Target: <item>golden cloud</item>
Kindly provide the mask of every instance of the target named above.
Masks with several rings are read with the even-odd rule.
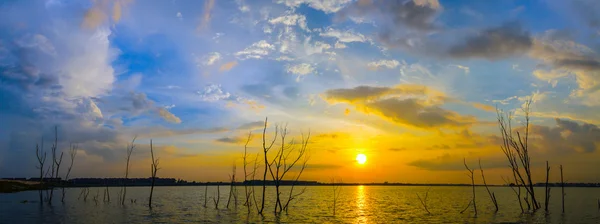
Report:
[[[346,103],[354,105],[358,111],[368,114],[374,114],[395,123],[420,128],[459,127],[469,126],[477,122],[476,118],[472,116],[463,116],[455,112],[439,107],[446,102],[454,101],[443,93],[421,85],[399,85],[394,87],[382,87],[360,86],[350,89],[334,89],[326,91],[322,97],[331,104],[338,103]]]
[[[226,63],[222,65],[221,64],[219,71],[223,72],[224,71],[228,71],[230,70],[238,64],[237,61],[233,61],[231,62]]]

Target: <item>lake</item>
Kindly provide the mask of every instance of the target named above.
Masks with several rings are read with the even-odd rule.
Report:
[[[264,217],[257,215],[254,207],[249,216],[243,204],[244,192],[243,186],[238,186],[239,200],[237,208],[232,201],[229,209],[225,208],[230,186],[220,186],[221,197],[219,209],[215,209],[212,199],[216,192],[216,186],[209,186],[207,208],[203,207],[204,203],[204,186],[180,186],[178,187],[156,187],[154,194],[154,206],[151,210],[146,206],[150,187],[129,187],[127,193],[128,200],[124,206],[117,202],[120,189],[116,187],[110,188],[111,202],[102,202],[104,188],[89,188],[90,192],[86,202],[78,198],[81,188],[67,189],[65,204],[60,202],[60,190],[56,190],[53,205],[39,204],[38,191],[31,191],[8,194],[0,194],[0,223],[184,223],[358,223],[600,223],[600,212],[596,201],[600,196],[600,188],[566,188],[566,213],[562,215],[561,208],[560,188],[552,188],[550,211],[547,215],[543,209],[533,214],[522,214],[513,192],[507,187],[490,187],[498,198],[499,210],[496,214],[484,187],[477,187],[477,197],[478,217],[474,217],[472,207],[461,214],[471,199],[471,188],[443,186],[430,187],[416,186],[342,186],[340,196],[338,200],[336,216],[332,215],[333,190],[331,186],[309,186],[304,194],[294,201],[287,214],[273,215],[273,188],[268,188]],[[417,193],[423,197],[428,190],[427,203],[431,214],[426,213],[417,197]],[[538,188],[536,192],[543,208],[543,188]],[[97,204],[92,198],[99,194]],[[130,199],[135,199],[137,203],[131,203]],[[258,193],[260,187],[255,187]]]

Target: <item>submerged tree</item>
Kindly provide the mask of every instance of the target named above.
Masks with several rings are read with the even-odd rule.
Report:
[[[123,186],[121,192],[123,193],[119,196],[121,196],[121,204],[123,205],[125,204],[126,196],[127,184],[129,171],[129,167],[131,155],[135,147],[135,145],[134,143],[137,137],[134,137],[131,143],[127,145],[126,158],[126,163],[125,178],[123,182]]]
[[[499,209],[498,208],[497,199],[496,201],[495,193],[494,193],[490,191],[488,186],[486,182],[485,176],[484,175],[484,171],[481,165],[481,160],[479,160],[479,167],[481,172],[482,178],[483,183],[490,198],[495,207],[495,212],[498,212]]]
[[[341,180],[340,180],[336,182],[336,179],[332,177],[331,182],[333,193],[333,216],[337,215],[336,214],[336,210],[337,200],[339,199],[339,195],[341,191],[339,188],[340,188],[339,182],[340,184],[341,182]]]
[[[497,119],[502,137],[502,143],[501,148],[509,163],[509,166],[512,170],[516,180],[516,184],[522,186],[526,189],[526,193],[525,197],[528,199],[526,202],[528,206],[532,206],[534,211],[535,210],[539,209],[540,205],[537,200],[535,194],[531,171],[531,158],[529,154],[529,131],[531,99],[529,99],[525,104],[524,108],[522,109],[525,117],[524,132],[516,131],[514,135],[511,122],[512,118],[512,114],[508,112],[505,116],[500,110],[497,110]]]
[[[550,167],[548,161],[546,161],[546,174],[545,191],[545,212],[548,212],[548,208],[550,199],[550,192],[551,188],[549,186],[548,181],[549,183],[549,179]]]
[[[70,164],[67,171],[65,178],[65,181],[68,181],[69,179],[70,174],[73,167],[75,158],[76,158],[78,146],[76,145],[71,144],[70,147],[69,151],[70,159]],[[65,188],[63,184],[62,189],[62,195],[61,202],[63,202],[64,204],[65,194]]]
[[[474,169],[470,169],[467,164],[466,161],[466,159],[464,159],[464,165],[467,170],[468,170],[469,174],[466,174],[471,178],[472,192],[472,202],[474,210],[475,216],[476,218],[478,214],[477,210],[476,199],[475,189],[474,176]]]
[[[46,159],[47,154],[48,153],[44,152],[43,145],[43,139],[42,137],[41,147],[41,149],[37,143],[36,146],[36,155],[39,165],[35,168],[38,168],[40,171],[40,178],[39,176],[40,185],[44,184],[43,183],[44,173],[44,166]],[[41,204],[43,201],[43,192],[42,188],[40,188],[39,193],[39,198]]]
[[[418,199],[425,210],[428,214],[432,214],[431,213],[428,209],[427,203],[428,195],[430,188],[428,188],[424,195],[423,199],[417,192],[416,194]]]
[[[271,141],[269,145],[266,140],[266,133],[268,122],[268,118],[266,118],[264,123],[264,127],[262,137],[263,142],[262,143],[263,152],[264,160],[264,165],[262,193],[262,197],[260,209],[258,211],[259,214],[262,214],[264,209],[265,202],[266,186],[267,177],[267,173],[270,169],[270,164],[268,158],[268,153],[269,151],[272,147],[277,139],[278,132],[278,128],[276,126],[274,136],[272,141]]]
[[[229,207],[230,203],[233,197],[235,205],[237,206],[237,192],[235,184],[236,178],[236,166],[234,163],[232,170],[232,174],[229,176],[230,180],[230,189],[228,199],[226,206],[227,210]]]
[[[285,178],[286,174],[304,157],[304,161],[299,172],[291,186],[292,191],[289,193],[289,197],[286,206],[289,205],[289,201],[294,199],[293,187],[306,167],[306,163],[308,160],[307,147],[310,136],[310,131],[306,138],[303,134],[301,143],[298,145],[292,140],[288,142],[286,138],[289,133],[286,126],[280,128],[279,132],[280,134],[280,147],[272,161],[269,165],[269,172],[274,182],[276,198],[275,201],[274,213],[282,212],[284,209],[281,198],[282,193],[280,187],[282,182]]]
[[[59,176],[60,166],[62,162],[63,154],[63,152],[61,152],[59,158],[56,154],[58,149],[58,133],[57,126],[55,126],[55,137],[54,142],[51,149],[53,162],[52,164],[51,177],[53,182],[58,181]],[[51,183],[50,187],[50,194],[48,202],[50,205],[52,202],[54,190],[54,183]]]
[[[150,140],[150,148],[152,164],[151,165],[151,189],[149,199],[149,207],[152,208],[153,189],[154,189],[156,177],[157,177],[157,172],[160,168],[158,167],[159,163],[159,159],[154,159],[153,147],[152,140]]]
[[[253,192],[253,188],[249,188],[249,184],[248,179],[251,175],[252,176],[252,180],[254,180],[254,174],[256,170],[255,168],[252,173],[248,173],[247,168],[248,164],[248,155],[247,153],[248,145],[252,138],[252,133],[250,132],[249,131],[247,140],[244,146],[243,166],[244,172],[244,185],[245,197],[245,201],[243,205],[247,207],[247,212],[250,213],[252,204],[250,200],[251,195],[252,196]]]

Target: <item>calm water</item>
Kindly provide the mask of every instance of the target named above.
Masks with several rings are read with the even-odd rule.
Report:
[[[53,206],[38,203],[38,192],[34,191],[11,194],[0,194],[0,223],[187,223],[279,223],[462,223],[600,223],[600,212],[597,205],[597,200],[600,196],[600,188],[566,188],[566,214],[561,214],[559,188],[552,189],[551,206],[550,215],[542,211],[533,214],[520,214],[520,209],[510,188],[498,187],[490,188],[495,192],[499,202],[500,211],[496,214],[484,188],[477,188],[478,217],[474,219],[472,209],[462,214],[458,213],[469,203],[471,192],[469,187],[406,187],[384,186],[346,186],[342,187],[336,216],[332,216],[332,188],[327,186],[308,187],[304,195],[300,196],[289,210],[289,214],[273,215],[272,197],[267,197],[265,217],[257,216],[255,209],[249,216],[242,205],[243,187],[238,187],[240,201],[237,208],[232,204],[228,210],[226,206],[229,186],[221,186],[221,198],[219,209],[215,209],[212,199],[216,193],[216,187],[209,187],[207,208],[203,207],[204,201],[204,187],[191,186],[187,187],[155,187],[154,208],[149,210],[147,203],[149,187],[129,187],[127,197],[138,201],[134,204],[127,200],[125,207],[116,202],[119,188],[110,188],[111,203],[102,202],[103,188],[91,188],[87,202],[77,199],[82,189],[68,189],[65,203],[60,203],[60,191],[55,191],[55,201]],[[428,214],[422,208],[415,193],[423,194],[429,189],[428,207],[432,214]],[[99,191],[99,200],[96,204],[92,198]],[[538,195],[543,199],[543,189],[539,189]],[[27,203],[21,202],[28,199]]]

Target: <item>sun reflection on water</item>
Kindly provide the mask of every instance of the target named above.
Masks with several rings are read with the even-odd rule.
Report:
[[[363,185],[359,185],[357,188],[356,199],[356,204],[358,213],[356,219],[355,223],[368,223],[368,219],[366,215],[365,216],[365,211],[368,211],[368,206],[366,202],[366,197],[365,190]]]

